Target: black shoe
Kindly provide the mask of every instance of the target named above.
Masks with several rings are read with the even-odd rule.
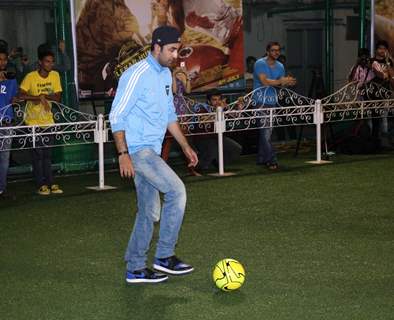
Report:
[[[159,283],[167,280],[168,276],[161,273],[158,273],[153,271],[148,268],[144,268],[146,269],[137,270],[133,272],[127,271],[126,274],[126,282],[129,283]]]
[[[164,272],[173,275],[182,275],[190,273],[195,269],[192,266],[185,263],[180,260],[175,256],[175,255],[170,257],[161,259],[155,258],[154,262],[153,267],[155,270]]]

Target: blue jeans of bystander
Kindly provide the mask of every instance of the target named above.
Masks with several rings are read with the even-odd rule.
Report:
[[[259,130],[259,134],[257,156],[257,164],[273,164],[277,163],[276,153],[271,141],[273,128],[268,126],[270,122],[269,117],[269,110],[265,111],[262,111],[262,116],[261,123],[264,127]],[[265,105],[266,109],[275,107],[276,106]]]
[[[0,192],[4,192],[6,188],[7,176],[9,166],[10,150],[12,142],[11,136],[12,132],[12,130],[6,127],[1,127],[0,125]]]

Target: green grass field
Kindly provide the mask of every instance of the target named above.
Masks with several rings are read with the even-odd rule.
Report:
[[[394,319],[394,153],[375,156],[337,157],[332,165],[312,166],[304,163],[305,158],[294,159],[284,155],[280,157],[282,168],[280,172],[272,173],[254,165],[254,158],[247,157],[230,169],[237,172],[237,176],[225,178],[200,177],[183,177],[188,191],[188,204],[177,253],[180,257],[193,264],[197,271],[186,277],[171,277],[167,283],[157,285],[127,286],[124,281],[123,253],[128,240],[136,209],[134,189],[131,185],[119,179],[117,173],[107,173],[107,184],[118,186],[118,190],[96,193],[83,187],[97,184],[97,174],[58,178],[65,191],[65,195],[43,198],[31,193],[35,186],[30,182],[10,184],[9,189],[17,198],[0,201],[0,320],[72,319],[158,319],[162,320],[185,319],[353,319],[379,320]],[[215,262],[226,257],[235,258],[244,264],[246,271],[246,282],[240,290],[230,293],[218,292],[211,279],[211,272]],[[184,174],[182,167],[176,167],[180,174]]]

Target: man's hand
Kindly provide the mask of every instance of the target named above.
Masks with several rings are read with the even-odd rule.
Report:
[[[188,167],[195,167],[198,163],[198,157],[195,151],[188,145],[183,150],[183,152],[189,161]]]
[[[45,96],[46,95],[42,95],[38,96],[40,97],[40,103],[44,106],[44,110],[47,112],[49,112],[51,109],[50,105],[48,101]]]
[[[129,154],[123,154],[119,156],[119,164],[120,174],[122,178],[134,178],[135,174],[135,173],[131,158]]]
[[[25,101],[21,99],[17,96],[16,96],[12,98],[12,104],[19,104],[17,103],[21,102]]]
[[[167,128],[168,130],[182,148],[183,152],[189,161],[188,167],[193,167],[197,165],[198,163],[198,159],[197,155],[193,149],[191,148],[180,127],[178,122],[174,122],[170,123]]]
[[[245,99],[244,101],[243,97],[239,97],[237,100],[236,107],[236,109],[240,110],[244,109],[245,105]]]
[[[282,87],[283,86],[292,86],[296,85],[296,79],[294,77],[288,76],[287,77],[283,77],[280,79]]]

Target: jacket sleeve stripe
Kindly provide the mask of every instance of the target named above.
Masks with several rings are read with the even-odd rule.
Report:
[[[148,63],[145,62],[138,66],[134,72],[130,77],[128,81],[128,83],[121,99],[118,105],[116,105],[113,111],[110,116],[110,118],[111,122],[115,123],[117,122],[119,117],[127,105],[127,103],[130,98],[130,97],[134,90],[137,82],[141,75],[148,67]]]

